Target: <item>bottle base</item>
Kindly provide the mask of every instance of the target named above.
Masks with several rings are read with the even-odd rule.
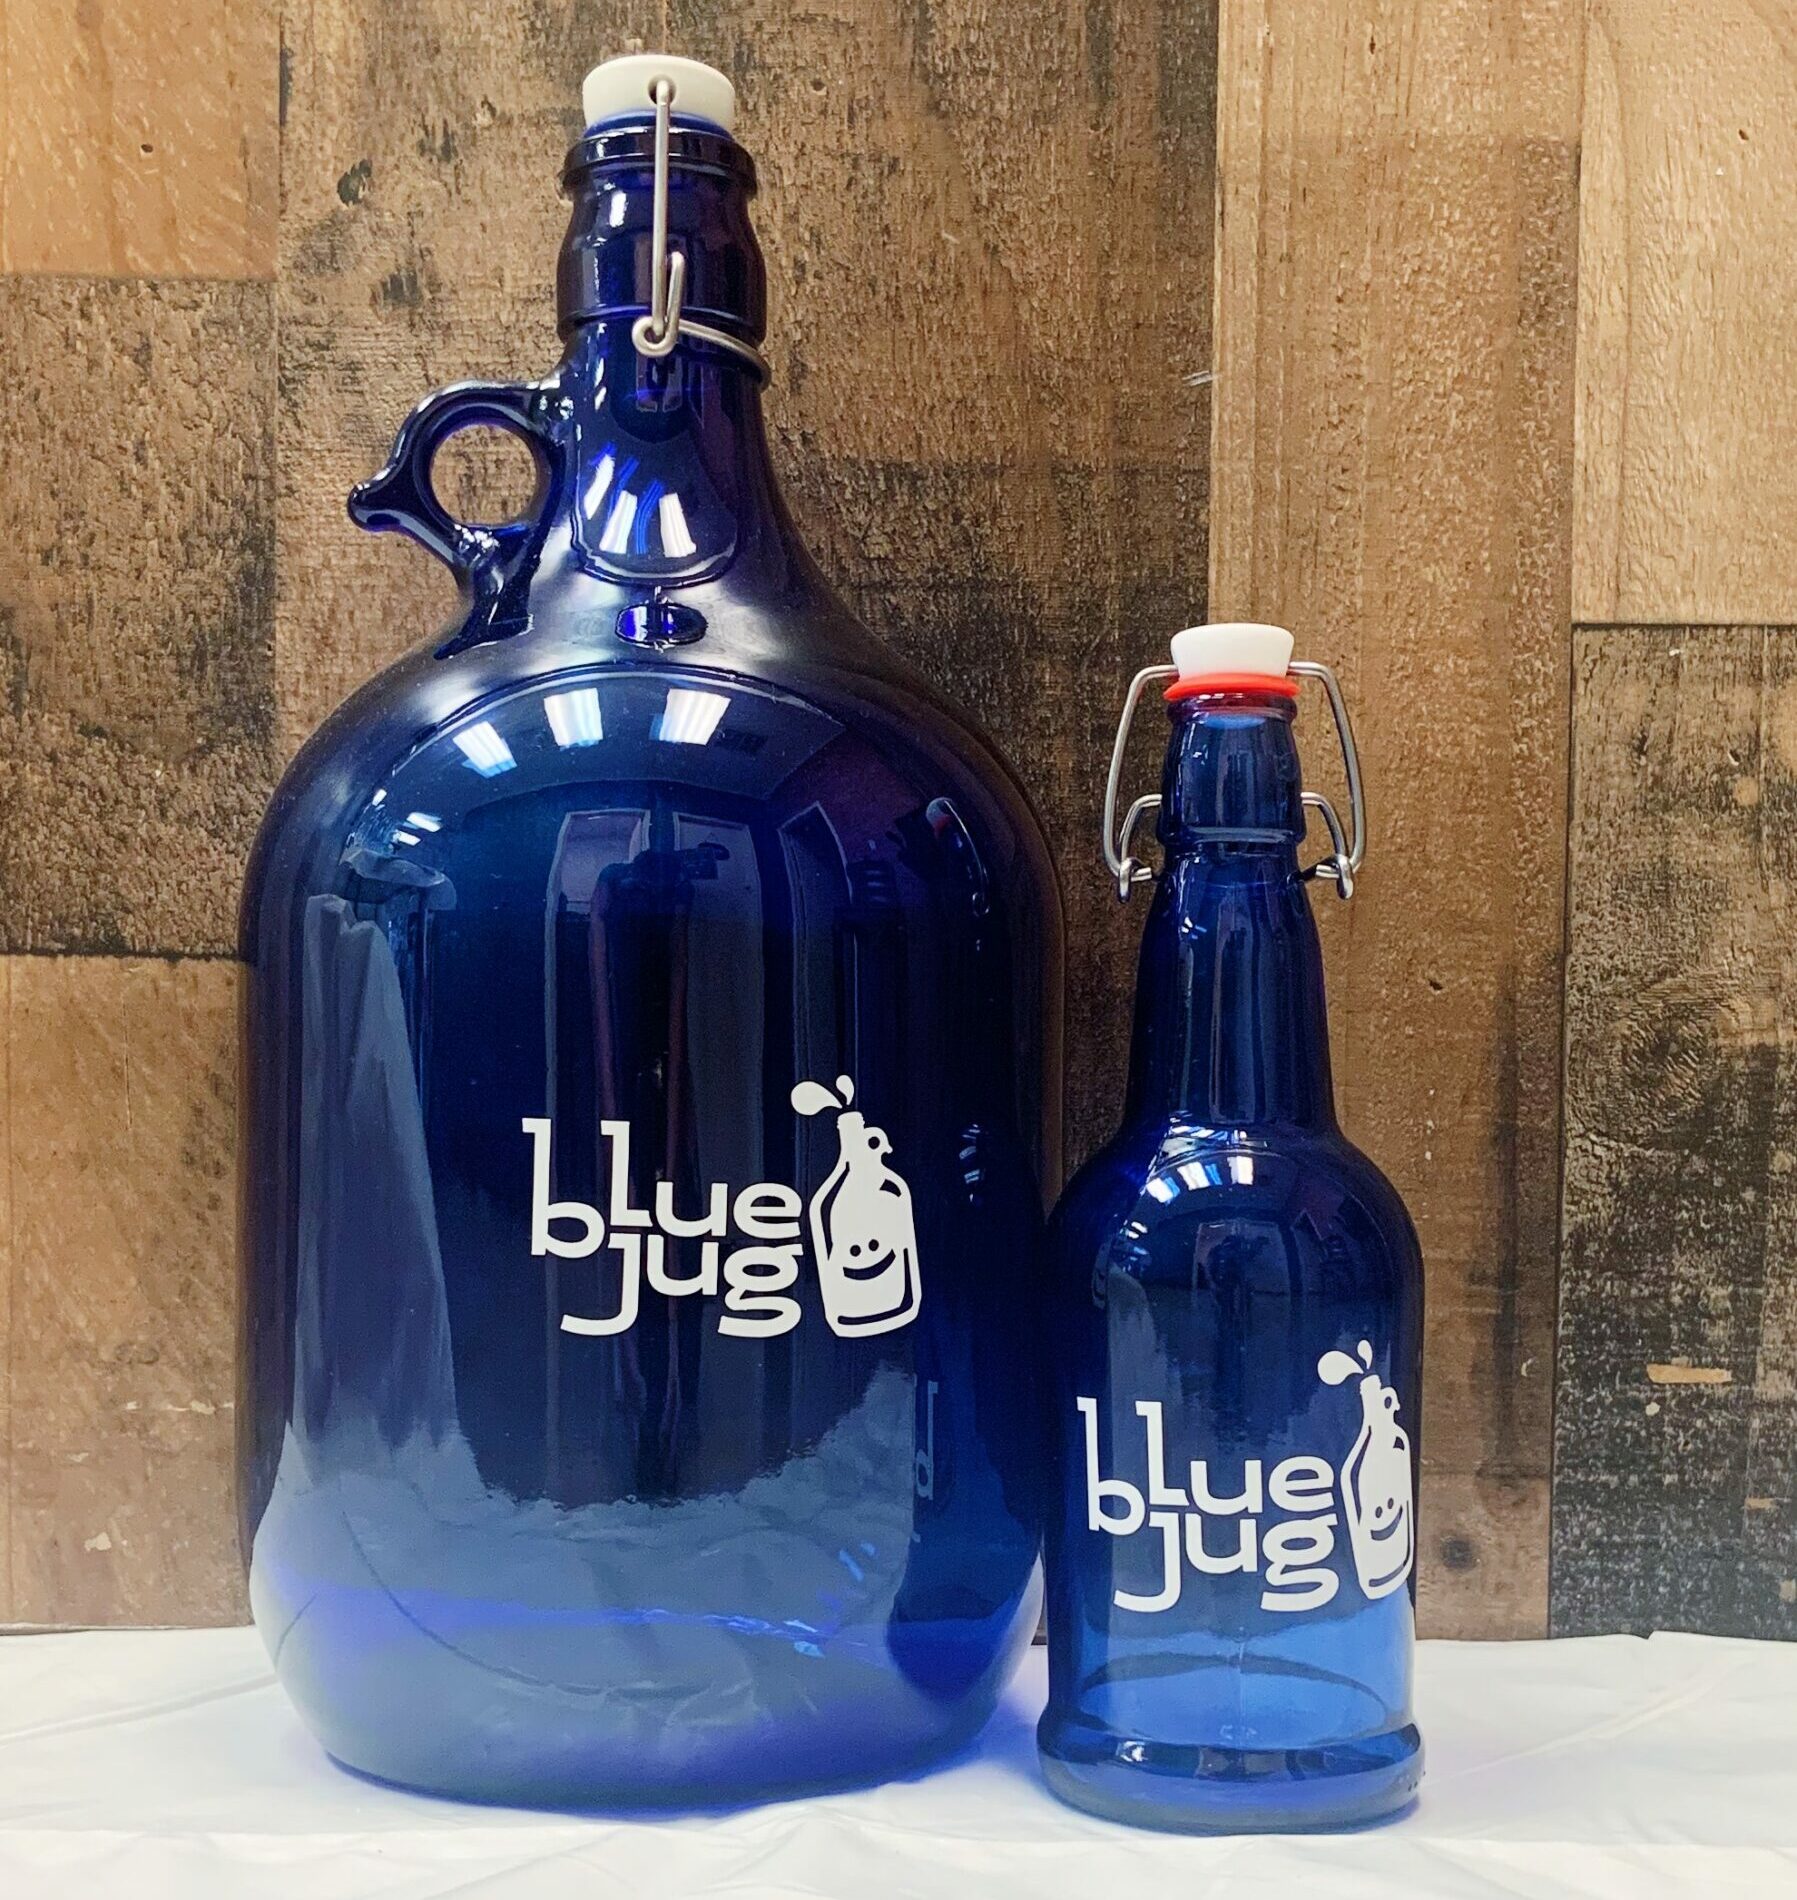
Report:
[[[1066,1804],[1114,1822],[1165,1831],[1204,1833],[1339,1831],[1390,1819],[1413,1804],[1421,1781],[1423,1759],[1420,1735],[1413,1723],[1383,1734],[1317,1748],[1250,1750],[1136,1740],[1080,1723],[1053,1722],[1045,1714],[1037,1734],[1041,1766],[1048,1789]]]

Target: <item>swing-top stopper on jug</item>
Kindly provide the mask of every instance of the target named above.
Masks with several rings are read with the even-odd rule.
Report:
[[[587,126],[626,116],[651,116],[656,110],[656,84],[665,79],[670,87],[669,104],[676,117],[704,120],[728,133],[735,129],[735,92],[731,81],[719,70],[689,58],[657,53],[623,55],[605,61],[588,71],[582,87],[582,101]]]

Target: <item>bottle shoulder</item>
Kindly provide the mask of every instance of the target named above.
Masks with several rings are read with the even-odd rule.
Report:
[[[1081,1283],[1097,1261],[1152,1271],[1154,1263],[1185,1262],[1220,1239],[1262,1240],[1296,1262],[1355,1261],[1381,1277],[1421,1275],[1421,1255],[1413,1222],[1397,1190],[1373,1161],[1338,1130],[1278,1126],[1231,1130],[1201,1128],[1173,1119],[1124,1128],[1076,1173],[1053,1214],[1051,1251],[1057,1270]]]

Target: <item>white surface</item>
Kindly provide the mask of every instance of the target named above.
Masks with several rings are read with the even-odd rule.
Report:
[[[1419,1702],[1430,1757],[1420,1807],[1395,1824],[1344,1836],[1202,1839],[1147,1834],[1091,1820],[1055,1803],[1035,1778],[1032,1730],[1044,1683],[1042,1651],[1035,1650],[977,1751],[936,1774],[864,1793],[652,1825],[467,1807],[384,1791],[333,1768],[283,1701],[252,1631],[0,1638],[0,1894],[11,1900],[120,1895],[135,1900],[387,1900],[727,1896],[729,1900],[957,1900],[1147,1900],[1163,1894],[1184,1900],[1455,1899],[1797,1895],[1797,1647],[1677,1636],[1498,1645],[1424,1644]]]
[[[1221,673],[1245,673],[1284,676],[1294,648],[1294,637],[1289,630],[1265,623],[1216,623],[1186,628],[1171,638],[1171,657],[1181,680],[1207,677]]]
[[[624,55],[604,62],[589,71],[582,86],[583,109],[588,127],[617,115],[653,112],[653,85],[659,77],[668,77],[674,86],[672,109],[674,115],[707,120],[727,132],[734,130],[735,98],[732,82],[718,70],[693,60],[665,54]]]

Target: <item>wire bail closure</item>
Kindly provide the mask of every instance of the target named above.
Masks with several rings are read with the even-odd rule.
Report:
[[[1300,872],[1304,879],[1324,878],[1335,883],[1339,898],[1350,899],[1365,853],[1366,825],[1364,792],[1357,749],[1346,704],[1334,671],[1323,663],[1292,660],[1287,669],[1291,674],[1319,682],[1327,694],[1342,751],[1350,799],[1351,838],[1345,833],[1340,819],[1326,795],[1306,790],[1300,794],[1304,809],[1318,811],[1330,833],[1331,853]],[[1163,663],[1142,668],[1133,678],[1126,695],[1109,763],[1102,819],[1103,860],[1115,880],[1119,900],[1127,902],[1137,884],[1154,881],[1156,871],[1130,854],[1135,832],[1142,820],[1162,806],[1161,793],[1147,793],[1132,800],[1118,828],[1117,813],[1125,756],[1131,729],[1143,692],[1152,683],[1175,679],[1179,669]]]
[[[683,316],[682,309],[687,261],[683,252],[668,250],[668,222],[671,112],[676,89],[670,77],[657,77],[649,89],[655,112],[651,255],[651,311],[633,321],[632,344],[647,361],[658,361],[669,357],[683,336],[728,351],[752,366],[764,383],[772,377],[769,365],[759,348],[721,329]]]

